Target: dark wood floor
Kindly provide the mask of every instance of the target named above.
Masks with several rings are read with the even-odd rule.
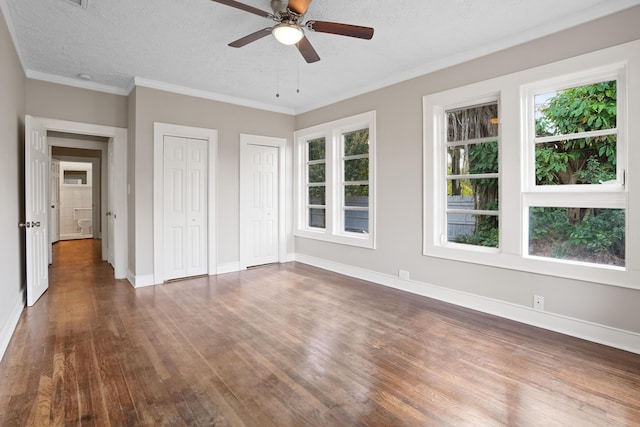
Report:
[[[114,280],[111,269],[99,259],[99,240],[65,241],[55,245],[55,263],[50,269],[51,288],[33,308],[26,308],[0,367],[0,426],[95,425],[171,425],[294,426],[389,425],[504,425],[579,426],[640,425],[640,356],[356,280],[300,264],[273,265],[242,272],[175,282],[134,291],[127,282]]]

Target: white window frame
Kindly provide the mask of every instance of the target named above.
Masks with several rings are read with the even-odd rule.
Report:
[[[294,156],[296,160],[295,191],[295,236],[373,249],[375,249],[375,198],[376,190],[375,181],[376,159],[375,155],[376,127],[376,111],[370,111],[364,113],[296,131],[294,135]],[[369,170],[368,183],[369,187],[368,206],[368,233],[360,233],[344,231],[345,210],[358,210],[351,207],[345,208],[345,204],[343,192],[344,186],[344,164],[345,160],[343,145],[343,134],[359,130],[369,128]],[[308,156],[307,151],[308,141],[325,137],[325,228],[310,227],[308,213],[308,179],[307,170]]]
[[[640,184],[640,174],[629,173],[628,165],[640,165],[640,144],[630,144],[640,139],[640,121],[629,121],[626,117],[637,117],[640,113],[640,98],[628,96],[640,87],[640,40],[461,87],[423,96],[423,190],[423,255],[458,261],[631,288],[640,289],[640,240],[632,237],[640,235],[640,192],[633,193]],[[535,132],[532,116],[534,109],[533,94],[614,79],[617,83],[618,112],[617,117],[617,179],[615,184],[582,184],[566,186],[535,186],[535,155],[532,136]],[[445,124],[442,118],[445,111],[456,106],[470,105],[489,96],[499,96],[500,143],[499,150],[499,188],[500,237],[498,250],[442,241],[440,237],[447,219],[443,217],[446,206],[446,198],[443,194],[445,175],[442,137]],[[528,256],[528,216],[530,206],[589,207],[624,209],[626,213],[625,247],[625,266],[621,267],[533,256]]]

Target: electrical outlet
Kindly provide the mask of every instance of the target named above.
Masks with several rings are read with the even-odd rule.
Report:
[[[408,271],[403,270],[399,270],[398,272],[398,276],[403,279],[409,280],[410,279],[410,275]]]
[[[539,295],[534,295],[533,302],[533,308],[536,310],[540,311],[544,311],[544,297]]]

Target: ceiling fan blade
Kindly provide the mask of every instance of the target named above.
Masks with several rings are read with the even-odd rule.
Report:
[[[239,39],[228,44],[231,47],[240,48],[254,41],[258,40],[271,34],[272,28],[268,27],[263,29],[262,29],[255,32]]]
[[[332,22],[311,20],[306,23],[305,26],[312,31],[347,36],[370,40],[373,36],[374,32],[374,28]]]
[[[232,7],[242,10],[264,17],[268,18],[272,16],[271,14],[267,12],[257,8],[238,2],[234,0],[212,0],[212,1]]]
[[[289,0],[287,8],[291,11],[299,15],[304,15],[306,12],[311,2],[311,0]]]
[[[319,56],[311,44],[306,37],[303,37],[297,44],[298,49],[304,58],[307,63],[312,63],[316,62],[320,60]]]

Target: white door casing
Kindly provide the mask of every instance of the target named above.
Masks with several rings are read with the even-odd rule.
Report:
[[[207,258],[207,180],[207,141],[203,140],[164,135],[164,160],[163,164],[164,200],[164,250],[165,280],[201,275],[208,273]]]
[[[107,175],[109,184],[107,194],[107,204],[106,211],[104,216],[106,220],[106,230],[107,232],[106,239],[103,236],[103,251],[105,247],[104,240],[106,240],[106,249],[107,254],[106,259],[112,266],[115,262],[115,234],[113,231],[115,227],[116,213],[117,211],[115,206],[116,198],[116,187],[115,182],[116,178],[115,163],[115,153],[114,144],[108,144],[107,149],[107,167],[108,171]]]
[[[46,137],[47,129],[40,119],[26,115],[25,120],[26,131],[25,136],[25,223],[21,224],[25,229],[26,235],[27,305],[32,307],[48,287],[48,266],[49,262],[48,249],[49,242],[48,223],[49,212],[48,203],[49,151]]]
[[[285,207],[285,163],[286,139],[244,134],[240,134],[240,141],[241,148],[240,157],[241,170],[240,175],[240,269],[244,269],[250,266],[276,262],[284,262],[286,258]]]
[[[160,284],[168,279],[165,263],[165,221],[164,202],[165,198],[164,149],[165,136],[171,136],[191,139],[204,140],[206,145],[206,186],[204,199],[206,206],[206,232],[204,236],[200,235],[202,247],[201,252],[206,253],[205,258],[206,270],[200,274],[216,275],[217,271],[217,224],[216,220],[217,206],[217,165],[218,135],[217,130],[161,123],[154,123],[154,163],[153,176],[154,180],[153,191],[153,256],[154,262],[153,283],[145,283],[141,286],[152,284]]]
[[[53,244],[59,240],[60,233],[59,233],[60,193],[60,161],[52,158],[50,168],[50,177],[49,181],[50,189],[49,193],[50,209],[50,219],[49,223],[50,233],[50,240]],[[50,255],[49,263],[52,263],[51,254],[51,250]]]

